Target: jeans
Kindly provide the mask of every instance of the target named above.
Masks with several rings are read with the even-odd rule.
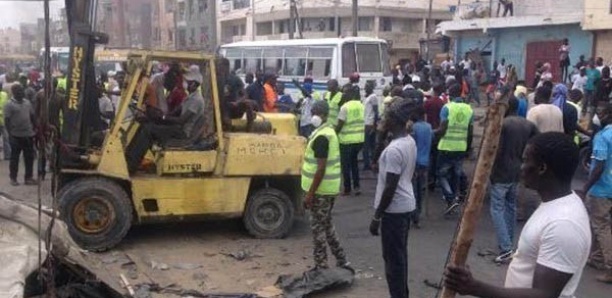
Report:
[[[492,183],[490,187],[490,212],[496,233],[500,252],[507,252],[513,249],[513,242],[516,223],[516,207],[518,187],[518,183]]]
[[[344,192],[346,193],[350,192],[353,188],[357,189],[360,188],[360,181],[358,163],[358,155],[364,143],[358,143],[356,144],[340,144],[341,164],[342,176],[343,174]]]
[[[364,170],[367,170],[371,168],[371,164],[373,163],[373,157],[376,144],[376,132],[374,128],[370,129],[366,128],[365,137],[365,141],[363,149],[363,156]]]
[[[382,251],[385,264],[385,270],[386,278],[391,298],[405,298],[409,297],[408,280],[408,252],[407,248],[410,225],[411,213],[385,213],[381,220],[381,229]]]
[[[445,199],[449,204],[453,202],[457,196],[461,197],[466,195],[468,187],[467,182],[467,178],[463,170],[463,161],[465,157],[465,152],[461,152],[439,151],[438,160],[438,181],[443,193]]]
[[[479,107],[481,103],[480,100],[480,92],[479,87],[477,84],[475,85],[470,86],[470,97],[476,102]]]
[[[309,124],[310,125],[300,126],[299,131],[300,136],[302,136],[308,139],[314,130],[315,129],[313,125]]]
[[[422,208],[424,196],[427,180],[429,169],[427,166],[417,165],[413,179],[413,188],[416,201],[416,210],[412,214],[412,223],[419,223],[420,219],[420,215],[422,212]]]
[[[0,134],[2,138],[1,141],[2,141],[3,149],[3,156],[4,160],[10,160],[11,153],[11,149],[9,139],[8,133],[5,128],[4,126],[0,126]]]
[[[25,165],[25,180],[32,179],[33,177],[34,146],[34,142],[32,137],[10,137],[11,155],[9,167],[10,177],[11,180],[17,180],[18,171],[19,167],[19,161],[21,153],[23,152],[24,159]]]

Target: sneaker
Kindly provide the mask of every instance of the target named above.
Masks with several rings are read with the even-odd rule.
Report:
[[[16,180],[11,179],[10,184],[13,186],[18,186],[21,184]]]
[[[34,185],[38,185],[38,184],[37,180],[30,178],[31,179],[26,179],[24,184],[26,185],[30,185],[30,186]]]
[[[361,194],[360,188],[355,188],[354,193],[355,197],[356,196],[362,195]]]
[[[449,203],[447,208],[444,212],[445,215],[451,214],[456,208],[460,206],[459,202],[455,201],[451,203]]]
[[[509,261],[513,258],[514,252],[513,250],[508,250],[510,251],[503,252],[498,255],[494,260],[495,263],[501,264],[505,263]]]
[[[588,266],[594,269],[601,271],[605,270],[605,267],[602,262],[599,262],[592,259],[589,259],[587,262],[587,266]]]

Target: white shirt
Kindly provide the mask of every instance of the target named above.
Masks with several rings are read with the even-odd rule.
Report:
[[[581,91],[584,92],[584,87],[588,79],[586,75],[584,76],[579,75],[581,74],[577,74],[572,77],[573,86],[572,84],[572,90],[576,89]]]
[[[365,108],[365,112],[364,116],[365,124],[366,126],[375,124],[375,106],[377,106],[379,101],[378,96],[374,93],[366,98],[365,98],[365,99],[363,103]]]
[[[443,71],[449,71],[447,70],[451,67],[450,66],[454,65],[454,64],[452,60],[449,61],[445,60],[440,64],[442,65],[440,65]]]
[[[506,288],[532,288],[535,269],[537,264],[565,273],[573,275],[562,291],[560,298],[573,298],[589,255],[591,243],[591,233],[588,214],[582,201],[575,193],[570,195],[547,202],[543,202],[529,219],[522,230],[518,244],[518,248],[508,269],[505,284]]]
[[[394,139],[384,150],[379,160],[379,171],[375,197],[374,208],[378,208],[380,203],[385,186],[387,173],[398,174],[400,177],[398,185],[392,200],[389,206],[384,212],[389,213],[404,213],[416,210],[416,202],[413,190],[412,179],[416,165],[417,148],[414,139],[410,136]]]
[[[506,78],[507,74],[507,72],[506,65],[504,65],[500,64],[499,66],[498,64],[497,70],[499,71],[500,75],[500,79],[502,79]]]
[[[460,65],[463,65],[464,69],[471,69],[471,65],[472,61],[469,59],[467,60],[462,60],[460,63]]]
[[[312,96],[310,96],[304,98],[302,103],[300,121],[300,125],[301,127],[306,126],[312,124],[311,120],[312,116],[311,112],[312,106],[314,102]]]
[[[99,109],[101,113],[103,113],[114,112],[114,108],[110,98],[104,95],[99,99]],[[110,119],[104,118],[106,117],[101,117],[103,121],[104,121],[108,124],[110,123]]]
[[[528,110],[526,118],[530,121],[535,124],[538,129],[540,133],[549,132],[564,132],[563,123],[563,115],[561,111],[557,106],[550,104],[539,104]]]

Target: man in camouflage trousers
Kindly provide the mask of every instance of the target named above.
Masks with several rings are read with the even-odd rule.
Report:
[[[340,191],[340,154],[338,138],[331,124],[326,123],[329,112],[329,104],[325,101],[316,101],[311,108],[312,116],[312,123],[316,128],[309,138],[302,169],[302,188],[306,192],[305,203],[306,208],[310,210],[310,218],[313,235],[315,270],[328,268],[326,245],[328,245],[337,262],[337,267],[349,267],[344,250],[341,246],[333,225],[331,215],[335,199]]]

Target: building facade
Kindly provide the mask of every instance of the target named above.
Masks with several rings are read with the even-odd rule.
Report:
[[[593,52],[593,56],[605,58],[603,59],[608,65],[612,64],[612,1],[604,0],[584,0],[584,10],[583,29],[586,30],[592,31],[594,37]]]
[[[216,18],[216,1],[212,0],[176,0],[175,13],[176,37],[176,49],[181,50],[201,50],[213,52],[217,47],[216,28],[217,23]]]
[[[21,33],[18,29],[9,27],[8,28],[0,29],[0,55],[19,54],[24,54],[21,50],[22,43],[21,40]]]
[[[591,56],[594,35],[587,31],[583,31],[581,25],[583,17],[584,1],[566,0],[542,0],[538,1],[522,0],[514,0],[514,16],[496,17],[496,6],[491,10],[493,17],[466,19],[455,18],[451,21],[441,23],[438,27],[438,32],[450,37],[455,41],[453,51],[455,57],[461,57],[466,53],[474,51],[480,52],[484,66],[487,70],[491,69],[493,62],[505,59],[507,63],[515,66],[520,80],[525,80],[527,85],[531,87],[535,72],[535,62],[551,63],[553,76],[556,81],[560,81],[559,54],[558,50],[564,38],[568,39],[571,47],[570,62],[573,66],[578,61],[580,55]]]
[[[102,0],[99,2],[98,17],[98,25],[97,30],[109,34],[109,40],[108,46],[113,47],[146,48],[151,48],[153,43],[153,26],[152,28],[154,2],[149,0]]]
[[[420,40],[426,37],[426,19],[428,15],[428,1],[390,0],[360,0],[358,11],[358,36],[375,37],[387,40],[391,46],[391,56],[393,61],[412,56],[420,50]],[[290,0],[220,0],[217,9],[217,17],[218,21],[217,36],[221,44],[247,40],[262,40],[289,39],[290,5]],[[296,0],[297,14],[296,30],[294,34],[294,38],[330,38],[344,36],[350,36],[352,32],[352,0]],[[432,16],[431,31],[433,32],[436,24],[443,20],[448,20],[453,16],[450,12],[450,7],[458,2],[455,0],[434,1]]]
[[[173,50],[176,48],[175,35],[175,22],[174,18],[175,10],[175,2],[171,0],[154,0],[152,10],[152,26],[153,30],[152,37],[152,46],[154,49],[169,50]]]

